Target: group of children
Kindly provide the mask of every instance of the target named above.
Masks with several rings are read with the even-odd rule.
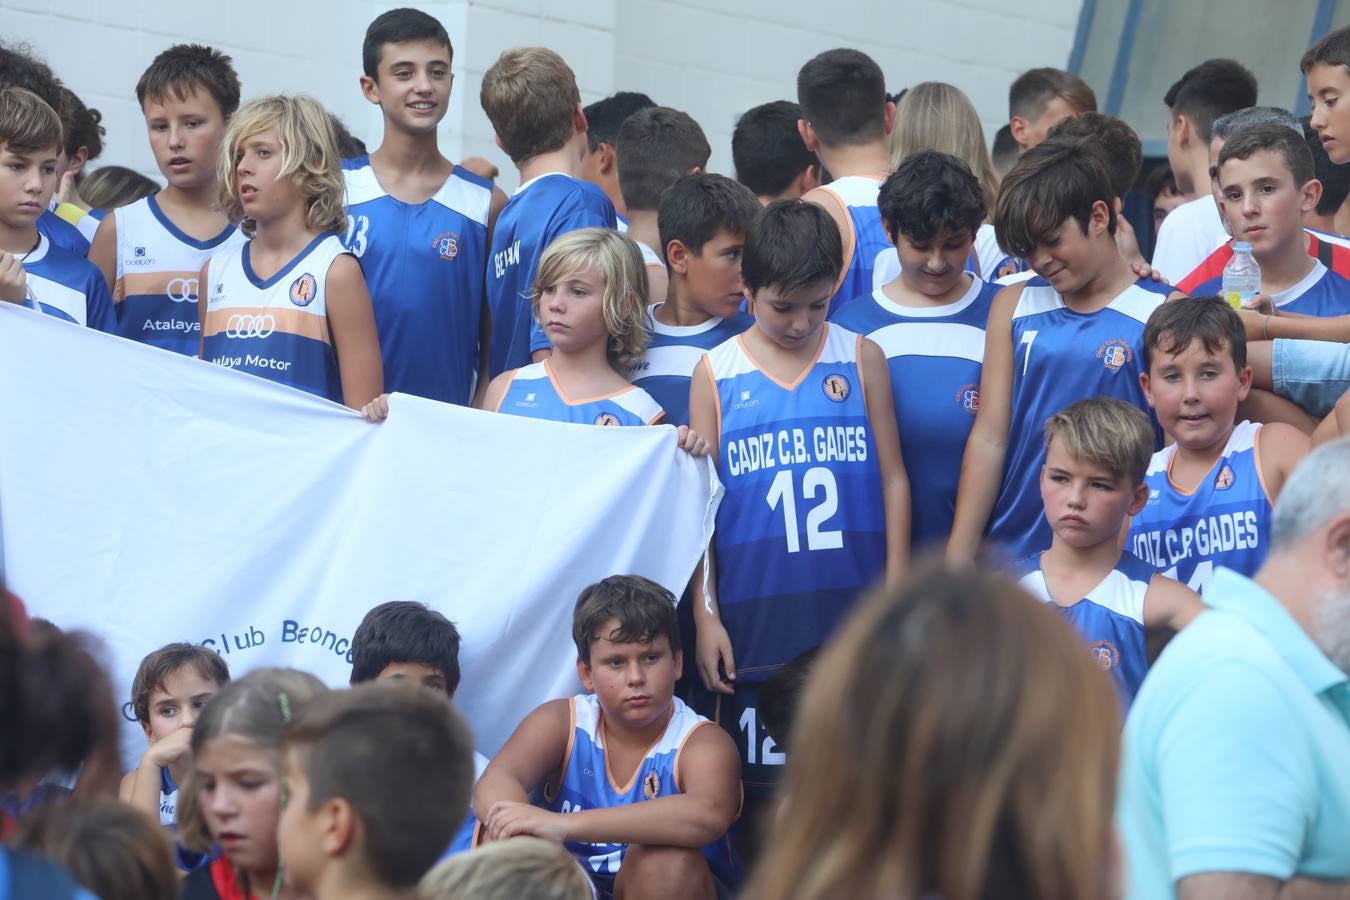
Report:
[[[77,164],[48,70],[8,48],[0,79],[0,298],[129,339],[261,376],[385,419],[395,390],[490,411],[582,425],[676,425],[681,448],[710,458],[725,489],[709,551],[681,599],[638,576],[613,576],[578,599],[573,635],[584,694],[536,709],[488,765],[471,772],[470,741],[448,705],[458,680],[454,626],[413,603],[374,609],[355,638],[353,682],[411,678],[445,693],[440,702],[390,687],[330,693],[301,673],[263,670],[232,683],[213,652],[177,644],[146,657],[131,702],[150,743],[121,797],[174,829],[191,896],[364,895],[411,886],[443,853],[531,834],[565,844],[603,895],[715,897],[740,881],[732,824],[755,833],[787,754],[767,707],[800,661],[828,639],[869,584],[897,578],[920,552],[1008,567],[1030,592],[1064,611],[1128,705],[1148,669],[1150,635],[1186,626],[1217,565],[1251,575],[1265,557],[1271,504],[1308,446],[1348,427],[1329,354],[1343,352],[1350,324],[1350,240],[1304,227],[1322,199],[1316,159],[1296,119],[1253,106],[1255,82],[1241,65],[1220,59],[1191,70],[1167,93],[1169,150],[1179,192],[1201,195],[1165,219],[1175,236],[1188,217],[1217,218],[1225,234],[1177,276],[1145,263],[1121,207],[1141,168],[1139,137],[1121,119],[1097,113],[1090,88],[1058,69],[1033,69],[1012,86],[1009,127],[1021,155],[1002,178],[991,163],[974,109],[956,87],[926,82],[892,101],[880,66],[858,50],[827,50],[801,67],[796,98],[747,111],[733,136],[736,179],[705,172],[711,149],[694,119],[629,92],[584,107],[568,64],[547,48],[507,49],[483,77],[480,101],[521,181],[512,197],[439,152],[435,131],[451,98],[451,41],[425,13],[404,8],[379,15],[366,32],[360,90],[383,111],[384,136],[376,151],[343,157],[334,120],[310,98],[266,97],[243,105],[229,57],[203,46],[176,45],[155,58],[135,88],[165,187],[102,216],[85,257],[49,209],[61,175]],[[1350,130],[1336,101],[1350,86],[1350,31],[1332,33],[1305,56],[1315,132],[1330,166],[1350,161]],[[1237,310],[1216,295],[1231,235],[1250,244],[1263,276],[1257,302]]]

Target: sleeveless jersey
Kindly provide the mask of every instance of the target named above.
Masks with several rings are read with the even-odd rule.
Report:
[[[831,193],[846,210],[850,225],[843,235],[844,269],[829,308],[829,315],[833,316],[845,301],[871,291],[873,287],[873,271],[878,255],[889,249],[894,252],[882,226],[877,203],[881,179],[865,176],[845,176],[835,180],[823,189]]]
[[[1013,375],[1010,424],[1002,483],[987,533],[1016,560],[1050,547],[1051,530],[1044,517],[1039,480],[1045,457],[1043,427],[1046,420],[1077,400],[1094,397],[1114,397],[1152,413],[1139,384],[1143,328],[1151,312],[1165,300],[1161,294],[1136,282],[1100,310],[1086,314],[1072,311],[1044,278],[1036,277],[1026,284],[1012,317]],[[1161,431],[1154,418],[1155,447],[1161,445]]]
[[[326,279],[331,262],[346,251],[337,235],[327,233],[317,236],[300,254],[268,279],[258,278],[250,263],[250,243],[223,252],[210,259],[208,273],[207,317],[203,325],[204,340],[203,358],[219,365],[237,369],[338,402],[343,399],[336,354],[333,349],[326,311]]]
[[[1122,551],[1120,560],[1103,581],[1090,591],[1086,597],[1068,607],[1060,606],[1051,598],[1041,571],[1039,554],[1022,561],[1023,575],[1018,584],[1036,597],[1055,606],[1073,626],[1090,649],[1096,662],[1113,676],[1127,710],[1149,670],[1144,622],[1144,604],[1150,581],[1157,571],[1155,567],[1126,551]]]
[[[678,698],[672,698],[674,710],[664,732],[649,749],[626,785],[619,785],[611,774],[605,746],[605,729],[600,703],[594,694],[579,694],[570,699],[571,726],[567,754],[557,783],[545,786],[546,809],[562,813],[625,806],[684,793],[679,764],[680,752],[691,734],[699,728],[715,725],[695,713]],[[568,841],[565,845],[597,883],[609,892],[623,861],[628,845]],[[737,861],[728,839],[724,837],[702,848],[712,872],[725,882],[734,880]]]
[[[116,274],[113,290],[118,335],[185,355],[196,356],[200,348],[200,329],[198,299],[198,277],[204,263],[215,251],[242,245],[248,238],[233,224],[208,241],[198,241],[180,230],[161,210],[153,194],[116,210]]]
[[[1350,280],[1329,269],[1320,260],[1315,262],[1312,271],[1293,286],[1270,297],[1278,311],[1308,316],[1331,317],[1350,314]],[[1221,293],[1222,275],[1198,285],[1193,292],[1197,297]]]
[[[828,324],[823,327],[816,359],[793,384],[782,383],[759,368],[746,349],[741,335],[712,349],[697,377],[711,377],[718,408],[718,476],[727,489],[716,519],[717,599],[735,653],[738,683],[760,681],[802,652],[826,641],[860,592],[884,573],[886,536],[882,487],[859,361],[862,336]]]
[[[370,294],[381,348],[385,389],[463,405],[471,402],[479,360],[479,338],[485,287],[482,277],[487,257],[487,226],[492,196],[491,184],[457,165],[437,193],[421,204],[407,204],[391,196],[381,187],[367,155],[343,161],[347,196],[348,228],[342,242],[360,261]]]
[[[92,242],[74,225],[57,215],[53,207],[42,212],[35,223],[39,233],[47,237],[53,245],[82,258],[86,258]]]
[[[492,333],[489,360],[489,377],[529,364],[533,351],[550,347],[546,337],[533,323],[531,297],[538,260],[547,246],[561,234],[591,226],[616,227],[614,207],[601,189],[591,184],[557,172],[541,175],[520,186],[497,218],[492,236],[491,255],[486,275],[486,290],[492,318]]]
[[[663,418],[663,410],[647,392],[637,387],[630,387],[610,395],[574,400],[568,397],[555,380],[546,360],[514,370],[509,384],[495,410],[513,415],[568,423],[609,426],[639,426],[655,424]]]
[[[54,317],[113,334],[116,326],[111,295],[101,271],[83,256],[54,245],[45,234],[39,233],[38,245],[20,260],[26,274],[26,298],[23,305]]]
[[[845,305],[834,321],[837,325],[866,335],[880,346],[887,358],[905,468],[909,476],[912,506],[910,543],[915,547],[947,541],[954,515],[957,486],[965,445],[979,406],[979,392],[986,326],[993,298],[1001,288],[972,276],[970,287],[960,299],[944,307],[911,307],[898,305],[878,289]]]
[[[699,325],[677,326],[663,324],[652,315],[658,303],[649,309],[648,322],[651,338],[643,356],[632,363],[629,372],[630,381],[650,394],[666,413],[665,422],[676,425],[688,424],[689,414],[690,382],[699,361],[706,352],[748,329],[755,322],[752,316],[743,312],[727,318],[714,317]]]
[[[1259,569],[1267,554],[1273,505],[1261,475],[1259,443],[1260,424],[1244,421],[1234,428],[1216,464],[1193,491],[1185,492],[1171,481],[1170,471],[1175,455],[1175,444],[1155,453],[1145,479],[1150,494],[1145,506],[1131,521],[1127,545],[1130,551],[1202,595],[1216,566],[1223,566],[1250,577]]]

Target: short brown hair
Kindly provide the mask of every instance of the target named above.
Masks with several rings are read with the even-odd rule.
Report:
[[[240,84],[230,56],[214,48],[197,44],[176,44],[159,53],[139,79],[135,89],[138,103],[143,109],[147,100],[161,102],[170,97],[185,101],[194,91],[201,89],[216,101],[223,118],[227,119],[238,109],[240,102]]]
[[[1004,179],[994,214],[994,224],[999,245],[1014,255],[1025,258],[1030,257],[1037,246],[1070,218],[1074,218],[1085,233],[1088,229],[1093,207],[1097,201],[1105,202],[1108,212],[1108,232],[1114,236],[1116,225],[1111,182],[1100,155],[1083,142],[1069,142],[1057,140],[1044,142],[1025,153]]]
[[[615,144],[619,185],[626,206],[630,209],[654,211],[659,209],[663,193],[693,169],[705,170],[712,150],[700,125],[687,113],[666,107],[648,107],[629,116],[620,127]]]
[[[1227,161],[1235,159],[1244,160],[1261,151],[1276,151],[1281,155],[1297,187],[1302,187],[1315,176],[1313,157],[1302,134],[1282,125],[1262,124],[1242,129],[1227,140],[1219,153],[1217,163],[1220,170]]]
[[[811,126],[822,143],[831,146],[861,145],[884,136],[887,98],[884,74],[876,62],[866,54],[853,48],[840,48],[820,53],[801,67],[797,79],[797,94],[803,117]]]
[[[229,683],[230,676],[226,662],[219,654],[203,646],[184,642],[174,642],[166,645],[144,656],[132,681],[130,706],[135,720],[143,724],[149,722],[149,699],[153,692],[164,688],[165,680],[173,673],[186,666],[192,666],[202,677],[214,682],[219,687]]]
[[[109,799],[92,799],[79,802],[66,802],[50,805],[24,821],[19,838],[20,845],[63,866],[83,886],[103,900],[174,900],[179,894],[172,846],[166,831],[145,813],[127,804]]]
[[[11,153],[27,155],[49,148],[59,154],[62,149],[62,122],[56,111],[33,92],[20,88],[0,88],[0,144]]]
[[[557,52],[541,47],[519,47],[505,50],[484,75],[480,92],[480,103],[507,154],[515,163],[560,149],[574,134],[574,116],[581,99],[574,72]]]
[[[444,852],[468,812],[474,772],[472,736],[467,725],[442,694],[414,684],[385,681],[364,683],[347,690],[334,691],[312,698],[286,728],[283,746],[291,762],[302,767],[308,786],[308,808],[312,811],[331,798],[341,798],[350,804],[363,823],[365,860],[378,880],[391,887],[409,887],[415,884]]]
[[[508,840],[491,843],[441,861],[420,881],[417,894],[418,900],[588,900],[594,896],[589,879],[570,852],[559,843],[528,835],[521,835]]]
[[[1158,352],[1170,355],[1182,353],[1197,339],[1201,340],[1206,351],[1214,354],[1226,348],[1233,360],[1236,372],[1246,367],[1246,343],[1245,328],[1238,314],[1221,296],[1205,296],[1160,304],[1148,318],[1144,332],[1141,353],[1145,372],[1150,371],[1153,355]]]
[[[1018,77],[1012,84],[1009,91],[1009,116],[1034,120],[1041,116],[1051,101],[1057,97],[1062,98],[1079,113],[1097,111],[1096,95],[1088,84],[1080,78],[1060,69],[1044,67],[1029,70]]]
[[[1046,136],[1048,140],[1080,141],[1081,145],[1098,153],[1109,177],[1114,195],[1122,200],[1133,187],[1142,166],[1142,149],[1140,139],[1132,127],[1118,117],[1095,112],[1085,113],[1064,119],[1051,128]]]
[[[606,639],[616,643],[647,643],[665,635],[673,654],[681,647],[675,608],[677,600],[670,591],[650,579],[635,575],[615,575],[589,586],[582,591],[575,605],[572,632],[579,659],[589,667],[591,660],[591,645],[595,640]],[[604,635],[599,630],[611,619],[617,619],[619,626]]]
[[[1095,397],[1075,402],[1047,420],[1044,427],[1046,449],[1056,440],[1073,458],[1102,466],[1114,476],[1128,479],[1132,487],[1143,482],[1154,451],[1155,432],[1149,418],[1136,406],[1114,398]]]
[[[1300,71],[1306,75],[1312,67],[1319,64],[1338,65],[1350,70],[1350,25],[1331,32],[1312,45],[1305,53],[1300,61]]]

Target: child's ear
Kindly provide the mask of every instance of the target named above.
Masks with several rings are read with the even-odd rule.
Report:
[[[578,657],[576,664],[578,675],[584,690],[593,693],[594,689],[591,666]]]
[[[798,132],[807,148],[807,149],[813,153],[817,152],[819,148],[819,140],[811,124],[806,119],[800,118],[797,124]]]
[[[803,195],[821,185],[821,168],[819,164],[812,164],[805,169],[799,177],[799,185]]]
[[[673,239],[666,245],[666,258],[671,271],[685,276],[688,272],[689,258],[692,252],[683,242],[677,239]]]
[[[1143,508],[1148,501],[1150,490],[1146,482],[1140,482],[1134,490],[1132,500],[1127,514],[1132,517],[1138,514]]]
[[[148,721],[140,721],[138,723],[142,728],[149,743],[153,743],[157,740],[152,731]]]
[[[1029,124],[1025,118],[1020,116],[1011,116],[1009,124],[1010,132],[1016,144],[1021,148],[1026,146],[1027,133],[1029,129]]]
[[[674,671],[675,681],[679,681],[683,674],[683,653],[682,648],[676,648],[673,653]]]
[[[1139,383],[1141,388],[1150,407],[1154,407],[1155,404],[1151,394],[1151,384],[1148,371],[1140,372],[1139,379]]]
[[[578,101],[574,113],[574,130],[584,136],[588,131],[588,124],[582,104]]]
[[[362,94],[368,102],[376,105],[380,105],[380,94],[378,85],[375,79],[365,75],[359,77],[359,83]]]
[[[885,122],[884,131],[887,136],[891,135],[895,126],[897,107],[896,103],[888,100],[885,105]]]
[[[599,162],[600,173],[607,174],[617,169],[617,156],[613,144],[602,142],[597,145],[597,151],[600,157]]]
[[[321,835],[320,847],[323,853],[329,857],[338,857],[346,854],[358,836],[362,824],[349,801],[340,797],[333,797],[324,802],[317,812],[316,816]]]
[[[1091,210],[1091,216],[1089,222],[1090,229],[1105,232],[1111,219],[1111,208],[1104,200],[1098,200],[1093,203]]]
[[[1254,371],[1249,364],[1237,372],[1239,385],[1238,392],[1238,401],[1241,402],[1247,398],[1253,385]]]
[[[893,246],[898,246],[897,239],[894,235],[889,221],[883,216],[881,220],[883,231],[889,243]]]
[[[1303,185],[1301,189],[1301,198],[1300,207],[1301,213],[1305,216],[1314,211],[1321,198],[1323,187],[1319,179],[1313,178]]]

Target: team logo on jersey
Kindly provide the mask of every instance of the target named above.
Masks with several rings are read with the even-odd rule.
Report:
[[[742,390],[739,394],[739,399],[733,402],[732,408],[738,410],[751,408],[759,405],[759,399],[751,399],[751,390]]]
[[[1113,339],[1105,342],[1098,347],[1095,355],[1107,369],[1113,372],[1119,371],[1122,367],[1133,360],[1134,356],[1133,350],[1129,343],[1122,339]]]
[[[276,323],[274,318],[271,314],[252,315],[237,314],[228,317],[224,334],[228,338],[266,338],[274,334]]]
[[[846,377],[838,373],[828,375],[823,379],[822,386],[825,395],[834,402],[844,402],[851,393],[851,385]]]
[[[618,417],[611,413],[607,412],[601,412],[594,420],[595,425],[614,427],[620,425]]]
[[[154,258],[148,256],[146,247],[142,246],[135,246],[132,259],[124,259],[124,265],[135,267],[142,267],[154,264]]]
[[[1102,670],[1109,671],[1119,664],[1119,652],[1116,646],[1109,641],[1094,641],[1090,646],[1090,651],[1094,659]]]
[[[142,246],[137,246],[134,251],[136,258],[144,257],[146,254],[146,248]]]
[[[177,277],[170,280],[166,287],[166,296],[173,302],[177,303],[195,301],[198,289],[198,278],[187,278]]]
[[[643,783],[643,793],[645,798],[650,800],[656,798],[660,792],[660,781],[656,772],[649,772],[645,777]]]
[[[1227,490],[1233,485],[1235,478],[1233,471],[1228,464],[1224,464],[1218,473],[1216,477],[1214,486],[1216,490]]]
[[[447,261],[453,260],[459,252],[459,236],[456,232],[447,231],[436,236],[432,244],[433,248],[441,258]]]
[[[305,273],[293,281],[289,289],[289,295],[291,302],[300,307],[308,306],[317,295],[317,283],[313,274]]]
[[[978,383],[970,383],[960,387],[956,393],[955,400],[963,411],[973,416],[978,412],[980,402],[979,387]]]
[[[1147,505],[1157,505],[1160,501],[1161,493],[1160,489],[1150,489]]]

